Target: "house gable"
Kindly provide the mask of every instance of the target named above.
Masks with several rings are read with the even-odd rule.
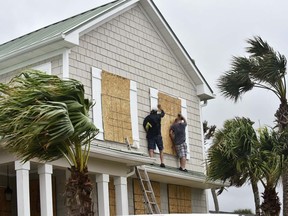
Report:
[[[57,46],[58,52],[64,52],[63,50],[71,48],[76,45],[78,45],[80,36],[87,33],[97,26],[102,24],[135,6],[135,4],[141,4],[141,7],[160,34],[162,38],[171,50],[183,69],[193,81],[196,86],[197,97],[204,101],[215,97],[213,92],[200,72],[176,36],[155,5],[152,0],[117,0],[112,2],[75,16],[51,25],[1,45],[0,48],[0,69],[2,73],[9,72],[9,66],[14,65],[13,70],[20,68],[23,64],[30,59],[41,56],[44,58],[49,52],[55,52]],[[24,54],[29,51],[30,55],[28,56]],[[23,63],[18,66],[19,62]]]
[[[79,45],[71,49],[70,58],[70,78],[74,78],[79,80],[85,84],[85,91],[90,96],[94,90],[90,79],[92,70],[98,69],[117,75],[135,82],[137,86],[138,116],[139,122],[140,147],[139,151],[145,152],[147,149],[146,136],[143,129],[142,124],[144,117],[149,113],[151,104],[150,93],[150,88],[157,89],[158,92],[175,98],[179,98],[187,103],[187,117],[189,128],[189,143],[195,147],[190,148],[192,157],[191,164],[196,171],[203,172],[203,161],[200,112],[196,86],[180,64],[155,27],[147,17],[141,5],[138,4],[134,7],[91,31],[80,37],[79,41]],[[123,144],[112,143],[105,140],[105,146],[111,147],[124,148]],[[176,160],[173,156],[167,160]]]

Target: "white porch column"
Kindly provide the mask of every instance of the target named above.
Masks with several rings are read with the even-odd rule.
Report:
[[[40,198],[41,212],[41,216],[49,216],[53,215],[53,207],[52,188],[52,177],[53,169],[52,165],[47,164],[43,164],[38,166],[39,181],[40,191]]]
[[[15,161],[16,178],[17,190],[17,215],[20,216],[30,216],[30,203],[29,184],[29,177],[30,163],[29,161],[23,164],[21,161]]]
[[[128,207],[128,198],[127,183],[127,179],[126,177],[122,177],[118,176],[120,177],[114,177],[115,192],[116,200],[116,215],[127,215],[129,214]]]
[[[97,174],[96,177],[97,187],[98,199],[99,215],[104,216],[110,216],[109,205],[109,189],[108,185],[109,181],[109,175],[107,174]]]

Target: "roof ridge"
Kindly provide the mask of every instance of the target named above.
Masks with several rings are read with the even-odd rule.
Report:
[[[57,24],[63,22],[68,21],[66,20],[72,19],[76,17],[90,12],[96,10],[100,8],[105,7],[110,4],[113,4],[118,1],[124,1],[122,0],[116,0],[109,2],[105,4],[99,6],[82,12],[69,17],[64,19],[48,25],[41,28],[40,28],[28,33],[21,36],[20,36],[8,41],[1,44],[0,45],[1,46],[9,43],[24,37],[32,34],[36,32],[38,32],[44,29]],[[127,0],[123,0],[125,1]]]

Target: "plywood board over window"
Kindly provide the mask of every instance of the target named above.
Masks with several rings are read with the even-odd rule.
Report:
[[[137,179],[133,179],[133,188],[134,206],[134,213],[135,215],[142,214],[147,214],[148,212],[144,202],[144,196],[140,186],[139,180]],[[160,189],[160,183],[158,182],[151,182],[151,183],[157,203],[160,209],[161,209]]]
[[[130,80],[117,75],[116,75],[103,71],[102,74],[102,80],[101,84],[102,92],[102,104],[103,116],[104,136],[105,140],[112,141],[120,143],[125,143],[125,138],[128,138],[131,143],[132,139],[131,115],[130,110]]]
[[[169,184],[168,187],[168,199],[169,209],[169,213],[192,213],[192,200],[191,191],[192,191],[190,187],[178,185]]]
[[[116,206],[115,193],[114,178],[110,177],[109,182],[109,204],[110,216],[116,216]]]
[[[164,153],[170,154],[172,155],[176,155],[176,153],[173,149],[173,144],[169,136],[169,131],[170,127],[173,123],[178,114],[181,112],[181,100],[177,98],[158,92],[158,103],[161,104],[162,108],[165,112],[165,116],[161,121],[161,131],[163,140],[164,148]]]

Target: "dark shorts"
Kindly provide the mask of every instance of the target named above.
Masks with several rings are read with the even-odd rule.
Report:
[[[161,151],[163,150],[163,143],[162,136],[160,135],[157,136],[152,138],[147,138],[148,142],[148,150],[153,149],[155,150],[156,148],[156,144],[157,146],[160,152]]]
[[[175,145],[177,156],[180,158],[185,157],[186,159],[187,153],[187,145],[185,142],[179,145]]]

